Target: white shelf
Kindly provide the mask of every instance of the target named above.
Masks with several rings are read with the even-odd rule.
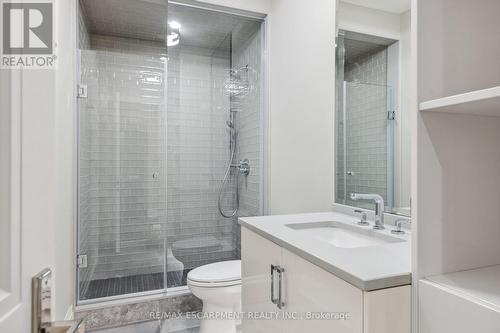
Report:
[[[457,294],[475,303],[478,303],[496,310],[496,311],[500,311],[500,265],[496,265],[477,269],[429,277],[426,279],[432,282],[452,291]]]
[[[420,103],[419,111],[443,112],[475,115],[500,116],[500,86],[461,94],[428,101]]]

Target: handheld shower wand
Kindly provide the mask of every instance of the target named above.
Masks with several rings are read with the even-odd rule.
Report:
[[[239,207],[239,175],[242,174],[246,176],[250,173],[250,164],[248,159],[240,160],[237,164],[235,162],[238,133],[236,129],[236,114],[242,110],[236,107],[231,107],[229,111],[230,117],[226,124],[228,126],[230,134],[229,147],[230,155],[228,164],[222,181],[219,189],[218,202],[218,209],[221,215],[226,218],[234,217],[238,213]],[[233,102],[233,98],[239,98],[247,96],[252,88],[249,81],[249,66],[247,65],[238,69],[229,69],[229,77],[225,84],[225,90],[230,96],[230,101]],[[232,168],[237,169],[236,178],[235,208],[229,213],[224,212],[222,205],[222,197],[224,192],[224,188],[227,182],[228,183]]]
[[[230,155],[229,162],[226,169],[222,182],[219,189],[218,202],[218,209],[221,215],[226,218],[230,218],[236,216],[239,209],[239,175],[242,174],[246,176],[250,173],[250,164],[248,159],[241,160],[237,163],[234,162],[236,151],[237,142],[238,134],[235,127],[235,118],[234,113],[238,111],[235,109],[231,109],[230,113],[231,115],[230,120],[226,121],[227,126],[229,127],[230,133]],[[222,198],[225,186],[229,179],[232,167],[237,169],[236,180],[236,189],[235,208],[229,213],[224,212],[222,205]]]

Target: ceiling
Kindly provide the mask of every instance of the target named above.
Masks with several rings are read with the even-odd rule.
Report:
[[[233,48],[246,41],[260,28],[261,21],[234,15],[184,6],[171,4],[169,7],[169,22],[175,21],[180,23],[181,27],[180,31],[181,35],[181,46],[185,45],[209,49],[226,48],[230,48],[229,37],[232,37]]]
[[[392,13],[399,14],[403,13],[407,11],[411,8],[411,0],[340,0],[343,2],[350,3],[356,5],[374,9],[376,9]]]
[[[389,45],[393,44],[396,41],[391,39],[381,37],[373,36],[347,31],[342,31],[344,38],[345,60],[346,65],[348,65],[356,62],[360,59],[368,55],[379,51],[385,49]]]
[[[80,0],[87,22],[90,33],[132,38],[161,42],[165,42],[169,22],[177,21],[181,26],[180,31],[181,37],[180,46],[190,46],[212,50],[219,48],[228,49],[231,45],[230,40],[232,39],[233,48],[249,39],[260,27],[261,21],[230,14],[207,10],[175,4],[166,5],[166,0]]]
[[[348,39],[344,39],[345,55],[345,61],[346,65],[348,65],[356,62],[360,59],[368,55],[376,52],[385,48],[386,46],[378,44]]]
[[[87,27],[90,33],[158,41],[165,41],[167,22],[167,14],[168,16],[166,1],[136,0],[79,0],[87,22]]]

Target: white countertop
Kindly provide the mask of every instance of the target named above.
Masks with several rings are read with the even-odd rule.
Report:
[[[406,240],[403,242],[353,248],[343,248],[334,246],[325,242],[320,242],[310,237],[305,237],[293,229],[286,226],[288,224],[314,222],[336,221],[361,228],[372,228],[372,224],[368,227],[356,226],[360,218],[334,212],[319,213],[248,217],[239,218],[240,225],[254,232],[326,270],[340,278],[361,289],[367,291],[411,284],[411,234],[407,231],[405,235],[397,236],[389,232],[395,227],[386,225],[386,229],[378,232]]]

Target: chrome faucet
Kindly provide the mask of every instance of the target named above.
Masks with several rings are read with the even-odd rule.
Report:
[[[351,200],[373,200],[375,203],[375,224],[373,228],[379,230],[385,229],[384,224],[384,200],[381,195],[375,194],[367,194],[351,193]]]
[[[353,211],[356,213],[362,214],[361,215],[360,221],[357,222],[358,225],[366,226],[370,225],[369,224],[367,220],[367,213],[364,211],[360,209],[357,209]]]

